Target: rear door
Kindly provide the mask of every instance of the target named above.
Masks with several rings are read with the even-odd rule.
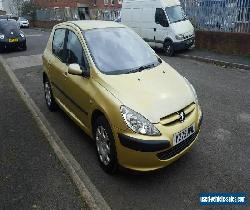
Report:
[[[67,77],[68,67],[66,63],[65,41],[66,35],[66,29],[64,28],[57,28],[54,33],[52,43],[52,55],[50,60],[48,61],[50,78],[53,90],[55,96],[61,103],[65,105],[66,103],[64,91],[66,81]]]

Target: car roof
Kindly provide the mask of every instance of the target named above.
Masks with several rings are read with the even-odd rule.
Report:
[[[82,30],[101,29],[99,28],[116,28],[127,27],[123,25],[113,21],[109,21],[93,20],[81,20],[77,21],[68,21],[61,24],[65,24],[68,23],[73,24],[77,26]]]
[[[13,19],[0,19],[0,23],[4,23],[3,22],[5,23],[10,22],[14,23],[13,22],[17,23],[17,21]]]

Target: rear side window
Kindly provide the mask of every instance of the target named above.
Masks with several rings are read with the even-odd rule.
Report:
[[[63,62],[65,61],[64,43],[65,41],[65,34],[66,30],[64,29],[56,29],[54,34],[52,48],[53,54],[56,56]]]
[[[75,63],[80,65],[81,67],[86,68],[86,66],[83,54],[83,49],[81,44],[77,36],[71,31],[69,31],[68,34],[67,42],[66,47],[67,60],[67,64],[75,64]]]

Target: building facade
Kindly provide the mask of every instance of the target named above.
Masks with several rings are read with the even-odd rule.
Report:
[[[37,12],[37,19],[40,20],[67,20],[82,19],[80,20],[89,19],[96,19],[109,20],[113,20],[119,16],[122,3],[122,1],[120,0],[65,0],[32,0],[42,9]]]

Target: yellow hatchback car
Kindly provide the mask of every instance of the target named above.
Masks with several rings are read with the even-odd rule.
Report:
[[[112,173],[116,171],[119,165],[123,167],[139,171],[147,171],[161,168],[176,160],[188,151],[195,141],[200,130],[202,118],[202,113],[198,103],[196,92],[191,84],[175,70],[161,59],[156,54],[137,34],[127,27],[118,23],[102,21],[70,21],[56,25],[53,29],[43,56],[43,78],[46,103],[50,111],[55,111],[59,107],[65,111],[86,133],[94,139],[98,158],[103,169],[107,172]]]

